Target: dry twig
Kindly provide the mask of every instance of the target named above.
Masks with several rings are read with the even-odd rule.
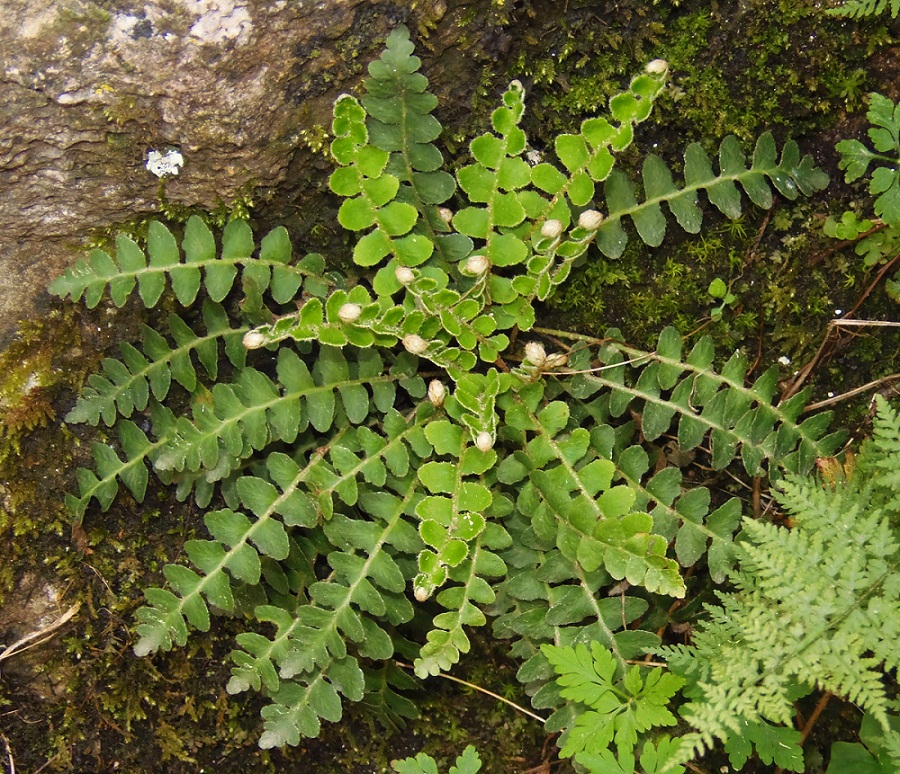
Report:
[[[80,609],[80,603],[76,603],[69,608],[60,618],[46,626],[21,638],[0,652],[0,662],[24,651],[48,641],[56,631],[71,619]]]

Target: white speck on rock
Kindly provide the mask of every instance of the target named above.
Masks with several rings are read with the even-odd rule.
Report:
[[[120,39],[126,38],[130,38],[135,27],[140,20],[137,16],[129,14],[115,14],[111,23],[111,31],[112,35]]]
[[[160,178],[170,176],[178,175],[181,167],[184,163],[184,157],[178,150],[170,149],[164,152],[154,150],[150,150],[147,155],[146,167],[151,173]]]
[[[242,44],[247,38],[252,28],[251,18],[246,8],[233,0],[182,0],[188,10],[197,15],[197,20],[190,29],[190,34],[204,43],[217,44],[232,40]]]

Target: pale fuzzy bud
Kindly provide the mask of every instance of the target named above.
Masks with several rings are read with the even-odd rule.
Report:
[[[438,210],[438,215],[445,223],[450,224],[453,218],[453,212],[449,209],[445,207],[439,207]]]
[[[436,379],[430,382],[428,389],[428,397],[430,401],[434,406],[439,407],[443,404],[446,396],[446,389],[442,382]]]
[[[475,445],[480,451],[485,453],[491,450],[493,443],[492,435],[488,432],[482,430],[477,436],[475,440]]]
[[[402,342],[405,349],[410,353],[414,355],[422,354],[428,347],[428,342],[420,336],[416,334],[409,334],[403,337]]]
[[[405,266],[398,266],[395,270],[395,279],[403,285],[409,284],[415,280],[415,275],[411,269]]]
[[[668,62],[663,59],[655,59],[648,63],[645,68],[647,73],[652,74],[663,74],[668,71],[669,67]]]
[[[254,349],[262,347],[266,344],[266,337],[261,333],[257,331],[250,331],[244,335],[242,342],[244,347],[248,349]]]
[[[420,586],[415,588],[414,595],[415,599],[420,602],[423,602],[427,601],[430,595],[428,590],[424,586]]]
[[[525,346],[525,360],[530,363],[538,367],[543,365],[547,358],[545,350],[542,344],[536,341],[529,341]]]
[[[590,208],[579,215],[578,226],[584,229],[593,231],[598,229],[604,220],[604,216],[599,212]]]
[[[542,224],[541,231],[542,236],[552,238],[559,237],[563,230],[563,226],[562,222],[556,219],[549,219]]]
[[[345,323],[351,323],[361,316],[362,309],[359,304],[351,303],[345,303],[338,311],[338,316],[341,321]]]
[[[464,273],[477,276],[487,272],[490,267],[490,261],[483,255],[471,255],[466,261],[463,267]]]
[[[565,365],[568,361],[568,356],[561,353],[555,353],[548,355],[544,364],[545,368],[550,369],[556,368]]]

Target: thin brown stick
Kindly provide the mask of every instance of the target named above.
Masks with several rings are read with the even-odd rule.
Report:
[[[764,313],[761,303],[758,310],[758,327],[757,348],[757,352],[755,360],[746,373],[745,378],[749,378],[755,371],[761,361],[763,352]]]
[[[754,476],[752,482],[752,508],[754,519],[760,520],[762,511],[761,506],[761,476]]]
[[[78,611],[80,607],[80,603],[76,603],[69,608],[59,619],[48,625],[19,639],[11,645],[7,646],[0,654],[0,661],[4,660],[45,642],[53,636],[54,632],[70,620]]]
[[[839,318],[831,321],[831,325],[838,328],[851,328],[874,327],[900,327],[900,322],[896,321],[869,320],[861,319],[847,319]]]
[[[780,403],[785,402],[799,391],[805,381],[823,356],[827,346],[830,342],[831,334],[834,328],[832,321],[828,326],[819,348],[811,360],[800,371],[794,379],[785,389],[781,397]]]
[[[801,732],[801,738],[798,744],[802,747],[816,721],[827,705],[833,693],[826,691],[819,700],[810,716],[803,725]],[[784,774],[784,769],[778,766],[775,770],[775,774]],[[798,721],[803,721],[798,711],[797,717]]]
[[[690,339],[702,331],[707,327],[713,322],[712,318],[710,317],[703,322],[687,334],[685,336],[686,339]]]
[[[15,764],[10,745],[5,735],[0,732],[0,738],[2,741],[6,752],[9,771],[8,774],[16,774]]]
[[[775,208],[775,201],[768,210],[764,219],[757,233],[757,236],[753,244],[748,250],[745,256],[744,262],[744,266],[750,265],[755,257],[755,253],[759,246],[763,237],[765,231],[771,218]]]
[[[833,695],[830,691],[826,691],[821,697],[817,703],[813,711],[804,726],[801,732],[801,739],[799,743],[802,746],[805,742],[815,723],[828,704]]]
[[[812,256],[807,263],[811,266],[815,266],[823,260],[833,254],[887,227],[885,223],[878,223],[867,231],[858,235],[856,239],[850,240],[842,240],[832,245],[827,249],[820,252]]]
[[[900,254],[898,254],[880,270],[874,279],[867,287],[852,308],[841,317],[830,322],[823,338],[822,343],[811,361],[802,369],[794,380],[788,385],[783,394],[780,402],[784,402],[798,392],[800,388],[815,367],[822,358],[826,349],[826,345],[830,343],[831,334],[836,325],[851,326],[851,325],[860,326],[865,325],[867,321],[857,321],[850,319],[868,296],[894,264],[900,259]],[[871,321],[867,324],[878,325],[893,325],[896,323],[887,323]]]
[[[816,411],[837,403],[851,398],[887,383],[900,379],[900,373],[895,373],[868,383],[841,394],[809,405],[804,408],[802,412]]]
[[[439,677],[452,681],[488,695],[495,699],[507,704],[522,713],[542,723],[546,723],[546,719],[536,714],[516,703],[485,688],[445,673],[439,673]],[[394,663],[399,667],[414,671],[414,666],[396,661]]]
[[[859,298],[853,308],[842,316],[844,318],[851,318],[869,295],[879,283],[884,276],[900,259],[900,254],[898,254],[886,264],[881,269],[873,280]]]

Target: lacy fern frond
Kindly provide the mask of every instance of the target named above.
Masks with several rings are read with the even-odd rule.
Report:
[[[415,758],[408,758],[402,761],[392,761],[392,769],[399,774],[438,774],[437,764],[432,757],[420,752]],[[455,764],[449,770],[448,774],[477,774],[481,769],[481,761],[474,747],[469,745],[456,760]]]
[[[874,205],[875,214],[891,227],[900,226],[900,172],[897,167],[900,156],[900,106],[883,95],[874,92],[869,95],[869,108],[867,118],[872,126],[867,132],[874,151],[858,140],[848,139],[840,141],[835,147],[841,155],[839,166],[845,173],[845,182],[853,182],[866,174],[870,167],[874,165],[869,184],[869,192],[877,196]]]
[[[900,10],[900,0],[849,0],[838,7],[827,9],[825,12],[831,15],[855,18],[859,18],[881,14],[889,7],[892,18],[896,18]]]
[[[893,484],[886,483],[900,466],[896,440],[900,427],[896,413],[882,404],[878,435],[870,442],[868,454],[861,455],[855,475],[825,485],[813,478],[787,477],[775,497],[795,523],[791,529],[749,519],[744,522],[745,541],[739,547],[739,569],[731,576],[737,591],[720,595],[721,607],[709,607],[710,618],[699,626],[689,647],[662,648],[672,668],[692,680],[691,701],[681,712],[699,731],[690,738],[697,750],[742,731],[740,723],[764,720],[789,724],[793,711],[791,689],[798,683],[837,693],[867,710],[887,728],[888,701],[882,674],[900,667],[900,548],[894,524],[881,506],[885,489],[893,500]]]
[[[635,664],[616,680],[617,664],[611,653],[595,640],[589,648],[581,642],[576,647],[543,645],[542,650],[558,674],[556,681],[561,687],[561,696],[586,708],[576,719],[575,724],[567,729],[561,740],[561,757],[573,757],[582,762],[582,755],[596,755],[615,743],[619,757],[630,755],[638,741],[638,734],[656,726],[671,726],[676,724],[676,717],[665,707],[684,683],[683,679],[660,668],[643,669]]]

